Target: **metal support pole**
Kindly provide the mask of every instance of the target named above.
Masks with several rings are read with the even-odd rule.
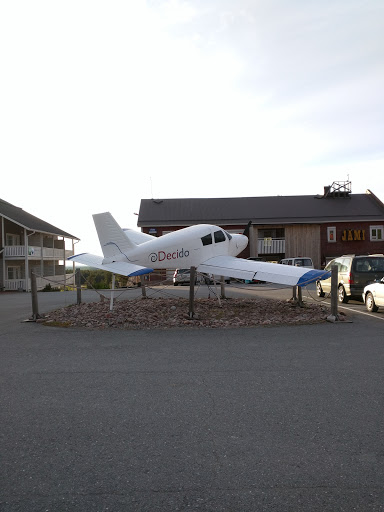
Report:
[[[331,270],[331,315],[327,317],[328,321],[334,322],[338,320],[338,268],[336,265],[332,265]]]
[[[299,307],[303,307],[304,304],[302,298],[302,287],[297,285],[292,287],[292,298],[290,299],[292,303],[298,305]]]
[[[77,305],[81,304],[81,271],[79,267],[76,271],[75,275],[77,294]]]
[[[221,276],[220,282],[221,286],[221,298],[226,299],[225,288],[225,280],[224,276]]]
[[[113,272],[112,277],[111,289],[110,306],[110,311],[114,310],[113,309],[114,292],[115,286],[115,275]]]
[[[213,280],[215,288],[216,297],[217,297],[219,305],[219,307],[222,307],[221,300],[220,296],[218,292],[216,278],[214,274],[213,276]]]
[[[303,307],[302,292],[302,287],[300,286],[297,287],[298,305],[301,307]]]
[[[141,275],[140,278],[141,286],[142,298],[147,298],[146,291],[146,289],[144,275]]]
[[[189,304],[189,317],[192,318],[194,317],[194,312],[195,314],[194,307],[194,290],[196,271],[196,267],[192,266],[191,265],[190,272],[190,283]]]
[[[31,272],[31,287],[32,307],[32,320],[36,320],[40,318],[41,318],[38,311],[38,304],[37,291],[36,274],[33,272]]]

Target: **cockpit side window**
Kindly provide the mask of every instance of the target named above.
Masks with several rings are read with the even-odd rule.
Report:
[[[230,241],[232,238],[232,236],[229,232],[225,231],[225,233],[227,236]]]
[[[209,233],[201,238],[201,239],[203,246],[209,245],[212,244],[212,237],[211,233]]]
[[[215,243],[223,242],[225,241],[225,237],[224,232],[220,230],[221,231],[215,231],[214,233],[214,237]]]

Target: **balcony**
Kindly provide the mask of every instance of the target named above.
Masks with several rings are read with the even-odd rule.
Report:
[[[285,254],[285,238],[265,238],[258,240],[258,255],[269,254]]]
[[[63,249],[58,249],[43,247],[43,248],[35,246],[28,246],[28,260],[40,260],[42,256],[44,260],[62,260],[72,255],[72,250],[65,250],[65,256]],[[24,259],[26,254],[26,247],[23,245],[17,245],[13,246],[5,246],[4,251],[4,255],[6,259],[10,259],[14,260],[20,259]]]

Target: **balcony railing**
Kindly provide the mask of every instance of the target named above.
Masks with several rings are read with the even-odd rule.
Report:
[[[73,254],[71,250],[65,250],[65,257],[64,254],[64,250],[62,249],[32,246],[28,246],[28,259],[41,259],[42,250],[43,248],[43,259],[65,259]],[[5,246],[4,252],[5,258],[10,258],[8,259],[25,257],[26,251],[26,247],[23,245],[16,246]]]
[[[64,281],[66,286],[74,286],[74,280],[75,278],[73,273],[64,275],[50,276],[46,278],[37,276],[36,280],[37,290],[42,290],[49,282],[53,288],[54,287],[64,288]],[[31,288],[30,279],[6,279],[4,285],[4,289],[10,291],[24,291]]]
[[[4,290],[11,291],[16,291],[20,290],[22,291],[26,290],[26,286],[27,282],[25,279],[14,279],[10,280],[6,279],[4,283]]]
[[[266,238],[258,240],[258,255],[265,254],[285,254],[285,239],[281,238]]]

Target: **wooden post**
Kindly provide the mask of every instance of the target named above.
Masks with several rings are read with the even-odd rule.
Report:
[[[292,300],[293,302],[297,302],[297,287],[295,286],[293,286],[292,291]]]
[[[142,298],[147,298],[146,291],[146,289],[144,275],[142,275],[140,276],[141,288],[142,294]]]
[[[79,267],[76,271],[75,275],[75,279],[77,292],[77,305],[81,304],[81,271]]]
[[[33,272],[31,272],[31,287],[32,307],[32,320],[36,320],[40,318],[41,318],[38,311],[38,304],[37,291],[36,274]]]
[[[190,268],[190,283],[189,304],[189,317],[192,318],[194,317],[194,312],[195,314],[194,307],[194,290],[196,271],[196,267],[192,266]]]
[[[338,320],[338,268],[336,265],[332,265],[331,270],[331,315],[327,317],[328,321],[334,322]]]
[[[110,311],[114,310],[113,309],[114,292],[115,284],[115,275],[113,272],[112,277],[111,289],[110,306]]]
[[[24,228],[24,241],[25,261],[25,268],[26,288],[25,292],[29,292],[29,277],[30,273],[29,268],[29,263],[28,244],[28,239],[27,230],[28,229]],[[31,286],[32,288],[32,283]]]

